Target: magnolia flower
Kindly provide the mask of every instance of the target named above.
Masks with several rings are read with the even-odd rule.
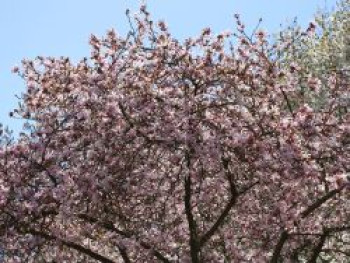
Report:
[[[346,183],[350,183],[350,174],[344,173],[338,173],[336,174],[335,174],[333,179],[330,181],[337,183],[335,184],[339,187]]]
[[[339,111],[341,94],[331,90],[324,95],[325,108],[319,109],[305,97],[316,94],[301,94],[297,80],[309,74],[293,63],[283,67],[270,57],[276,47],[258,40],[267,37],[264,31],[257,32],[258,41],[252,44],[246,33],[238,33],[239,43],[228,51],[224,39],[200,35],[184,43],[175,39],[149,22],[148,14],[142,12],[137,19],[141,28],[135,27],[135,33],[123,38],[110,33],[102,40],[91,37],[94,59],[84,59],[76,65],[63,58],[42,58],[38,61],[26,61],[23,66],[24,78],[33,88],[25,91],[15,114],[28,113],[34,121],[15,142],[5,134],[0,137],[0,190],[1,246],[13,260],[23,256],[25,262],[34,262],[38,252],[46,261],[73,262],[118,262],[123,261],[138,262],[168,262],[176,254],[178,262],[221,262],[225,257],[231,262],[270,262],[284,261],[304,244],[306,251],[313,251],[321,236],[288,236],[282,245],[284,232],[293,230],[296,234],[322,231],[320,221],[329,229],[336,229],[345,224],[348,203],[346,186],[349,181],[348,118]],[[308,83],[311,90],[317,90],[321,84],[318,79],[310,77]],[[38,246],[29,241],[35,234],[26,231],[40,231]],[[342,244],[341,233],[335,233],[340,241],[326,238],[325,243]],[[107,52],[115,44],[115,49],[115,56],[109,57]],[[332,189],[345,189],[333,195]],[[91,237],[95,240],[93,245],[86,241]],[[48,67],[44,65],[45,61],[53,63]],[[211,30],[205,29],[204,35],[209,34]],[[225,59],[216,59],[220,53]],[[279,258],[270,258],[278,252]],[[333,76],[336,84],[339,76]]]
[[[11,70],[12,73],[18,73],[19,71],[19,67],[18,66],[14,66]]]
[[[309,77],[307,83],[310,89],[316,92],[319,92],[320,88],[322,84],[321,80],[315,77]]]
[[[260,40],[262,40],[266,38],[266,31],[262,30],[258,30],[256,33],[256,37]]]
[[[316,28],[316,24],[314,22],[310,22],[308,27],[306,31],[310,34],[313,34],[314,33]]]

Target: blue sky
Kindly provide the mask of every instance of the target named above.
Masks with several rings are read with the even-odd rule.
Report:
[[[7,115],[17,104],[16,94],[20,94],[25,88],[24,84],[18,76],[11,74],[11,68],[25,58],[33,58],[38,55],[47,56],[68,56],[75,60],[89,55],[88,39],[91,33],[101,36],[109,29],[113,27],[121,34],[125,33],[129,27],[124,13],[127,8],[136,11],[141,1],[125,0],[3,0],[0,3],[0,121],[17,132],[21,129],[22,122],[18,120],[11,120]],[[285,24],[287,19],[291,20],[297,16],[301,25],[306,26],[312,19],[318,8],[332,8],[337,0],[214,0],[148,0],[147,4],[150,11],[155,19],[164,19],[168,24],[173,35],[181,39],[198,34],[202,28],[210,26],[216,32],[234,28],[233,14],[238,12],[249,29],[254,28],[259,18],[263,18],[262,28],[271,33],[278,31],[281,23]]]

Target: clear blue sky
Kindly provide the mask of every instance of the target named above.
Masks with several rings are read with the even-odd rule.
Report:
[[[136,12],[140,1],[124,0],[0,0],[0,123],[7,125],[18,133],[23,122],[9,119],[8,114],[16,105],[18,101],[14,95],[23,92],[25,87],[21,79],[10,72],[12,67],[17,64],[24,58],[33,58],[38,55],[47,56],[68,56],[76,60],[89,54],[88,39],[91,33],[101,36],[107,29],[114,28],[122,35],[129,28],[124,13],[127,7]],[[301,25],[305,26],[311,21],[318,8],[326,8],[331,9],[335,4],[336,0],[214,0],[148,0],[147,5],[155,19],[164,19],[175,36],[181,39],[198,34],[202,28],[209,26],[216,32],[234,28],[233,13],[240,13],[248,28],[254,28],[259,18],[263,18],[262,27],[271,33],[278,31],[281,23],[285,23],[287,19],[292,20],[296,15]]]

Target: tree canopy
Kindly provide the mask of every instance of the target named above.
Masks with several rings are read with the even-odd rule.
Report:
[[[131,23],[131,31],[123,38],[111,29],[104,38],[90,37],[91,57],[74,64],[67,58],[38,57],[33,60],[24,60],[21,68],[13,68],[26,82],[27,90],[22,96],[20,106],[11,114],[28,120],[26,131],[15,141],[4,131],[1,139],[0,158],[0,241],[6,262],[270,262],[315,262],[319,259],[332,259],[339,263],[349,256],[350,205],[349,200],[350,142],[350,114],[341,99],[350,88],[338,74],[327,76],[327,88],[323,90],[322,108],[308,100],[308,95],[317,96],[318,79],[300,85],[299,77],[308,70],[301,65],[281,66],[280,58],[270,54],[281,54],[291,45],[285,40],[273,45],[267,39],[265,32],[258,30],[252,38],[247,35],[240,19],[236,14],[237,33],[213,34],[210,29],[204,29],[200,35],[181,42],[172,36],[164,22],[154,23],[143,5],[139,14]]]

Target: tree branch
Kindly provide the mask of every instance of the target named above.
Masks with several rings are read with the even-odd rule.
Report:
[[[295,115],[293,111],[291,103],[286,93],[281,86],[280,89],[285,100],[287,104],[288,109],[289,111],[292,115],[294,117]]]
[[[109,222],[102,222],[95,218],[91,216],[84,214],[79,214],[78,217],[79,218],[84,220],[90,223],[93,223],[98,225],[108,230],[116,233],[122,236],[127,238],[131,238],[132,236],[133,235],[125,231],[119,229],[114,226],[113,223]]]
[[[105,263],[115,263],[115,262],[91,250],[81,245],[77,244],[73,242],[67,241],[53,235],[48,234],[41,231],[33,230],[29,230],[28,233],[37,236],[39,236],[48,240],[55,240],[60,242],[65,246],[69,248],[73,249],[91,257],[92,258],[100,262]]]
[[[186,176],[185,181],[185,211],[188,223],[189,230],[190,234],[190,247],[191,253],[192,263],[199,263],[199,248],[197,232],[197,228],[196,223],[193,216],[191,206],[191,180],[190,176]]]
[[[329,233],[326,230],[321,236],[319,240],[319,241],[314,249],[313,249],[311,258],[310,259],[308,262],[309,263],[316,263],[319,255],[322,251],[322,248],[327,238]]]
[[[219,227],[223,224],[224,220],[225,219],[236,202],[236,196],[233,196],[227,204],[219,217],[209,230],[202,236],[200,240],[199,245],[202,246],[212,237]]]
[[[329,253],[335,253],[342,254],[348,257],[349,259],[350,257],[350,252],[341,250],[339,249],[322,249],[321,253],[322,252]]]
[[[285,230],[283,230],[273,252],[272,259],[271,257],[270,263],[277,263],[281,253],[283,247],[289,236],[288,232]]]
[[[132,238],[134,234],[119,229],[114,226],[113,223],[109,222],[101,222],[95,218],[91,216],[84,214],[79,214],[78,217],[90,223],[93,223],[108,230],[116,233],[126,238]],[[171,261],[169,260],[164,256],[159,251],[155,249],[150,245],[145,242],[141,241],[136,238],[135,238],[143,248],[148,250],[152,250],[154,254],[154,256],[162,262],[166,263],[170,263]]]
[[[134,128],[136,132],[136,134],[140,136],[146,140],[146,142],[150,143],[161,144],[168,144],[170,143],[166,140],[151,138],[146,135],[146,134],[136,127],[137,122],[133,120],[131,116],[127,113],[125,107],[119,101],[118,105],[121,112],[124,118],[131,128]],[[176,143],[176,142],[177,141],[173,142]]]
[[[248,191],[257,184],[260,182],[258,181],[250,185],[244,189],[242,191],[238,192],[234,183],[233,180],[230,175],[228,175],[228,179],[230,184],[231,195],[230,200],[226,205],[224,209],[216,221],[208,231],[200,238],[199,245],[200,247],[204,245],[215,233],[218,229],[224,222],[225,219],[234,205],[236,204],[237,199],[240,195],[245,193]],[[225,162],[225,159],[224,162],[224,166],[226,170],[228,167],[228,163]]]
[[[230,199],[229,201],[226,205],[224,209],[216,221],[210,229],[204,234],[200,240],[200,244],[201,246],[205,244],[214,234],[217,230],[223,223],[225,219],[236,202],[238,195],[237,187],[236,186],[234,180],[233,175],[229,170],[229,160],[223,157],[222,158],[222,163],[225,170],[225,174],[229,183],[230,187]]]
[[[304,218],[311,214],[312,212],[318,208],[324,203],[328,200],[332,198],[344,188],[346,186],[344,186],[339,188],[331,191],[316,201],[301,213],[301,217]],[[289,236],[288,232],[284,229],[281,234],[278,242],[273,253],[270,263],[277,263],[284,244],[287,240]]]
[[[344,188],[346,186],[344,186],[337,189],[335,189],[331,191],[324,196],[319,199],[316,201],[302,212],[301,215],[302,218],[304,218],[311,214],[312,212],[318,208],[324,203],[335,196],[336,194],[341,192]]]
[[[131,262],[126,252],[126,248],[120,245],[117,246],[121,256],[123,259],[125,263],[131,263]]]

